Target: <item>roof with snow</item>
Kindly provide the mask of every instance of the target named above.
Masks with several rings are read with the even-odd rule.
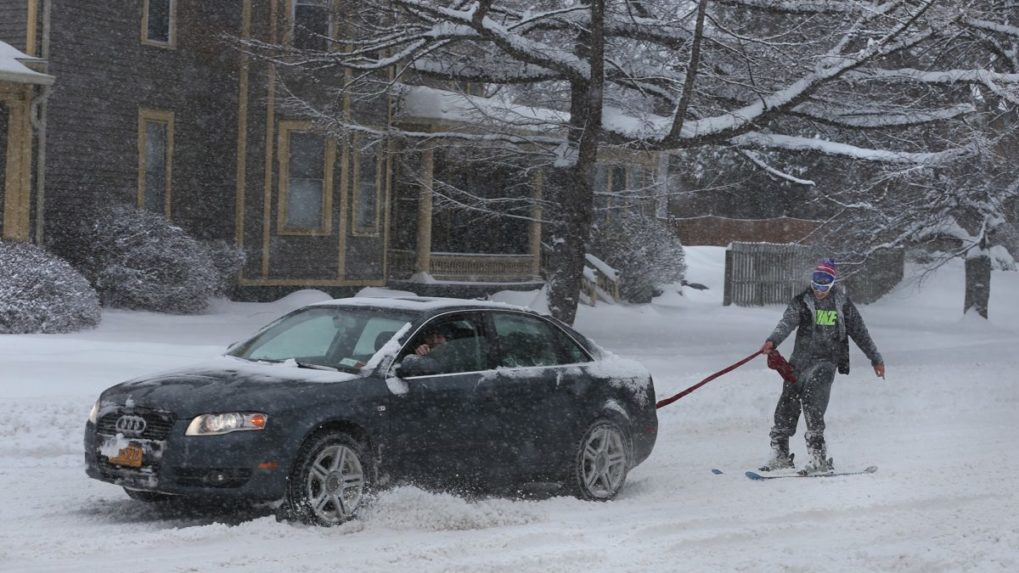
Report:
[[[403,85],[400,90],[401,96],[401,114],[406,118],[422,119],[461,124],[483,124],[487,118],[508,122],[521,127],[539,130],[560,127],[569,121],[569,114],[548,109],[517,104],[493,98],[467,95],[462,93],[423,86]]]
[[[400,115],[405,118],[430,120],[453,124],[478,125],[495,120],[525,131],[543,132],[562,129],[570,120],[569,112],[521,104],[494,97],[475,96],[426,86],[402,85],[400,89]],[[605,128],[618,133],[625,133],[635,137],[646,137],[667,132],[671,119],[650,113],[628,112],[606,105],[603,111],[603,124]]]
[[[24,64],[43,61],[27,54],[0,40],[0,81],[24,84],[49,85],[55,81],[53,76],[35,71]]]

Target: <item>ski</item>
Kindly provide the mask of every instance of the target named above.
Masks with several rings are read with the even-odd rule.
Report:
[[[775,475],[768,475],[752,471],[746,471],[745,476],[752,480],[766,480],[788,478],[808,478],[831,477],[866,474],[871,474],[877,471],[877,466],[870,466],[862,470],[856,471],[830,472],[810,474],[802,474],[798,473]]]

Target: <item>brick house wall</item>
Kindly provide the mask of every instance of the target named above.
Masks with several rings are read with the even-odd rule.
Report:
[[[0,0],[0,40],[22,51],[26,51],[27,19],[27,0]]]
[[[140,108],[169,111],[175,115],[170,218],[196,236],[229,238],[232,231],[234,142],[236,129],[236,54],[224,48],[220,35],[238,30],[237,8],[231,3],[178,0],[176,16],[176,47],[171,49],[141,43],[142,2],[112,3],[100,0],[52,0],[49,72],[57,77],[48,102],[47,232],[58,232],[61,224],[85,206],[115,201],[136,203],[138,190],[138,129]]]

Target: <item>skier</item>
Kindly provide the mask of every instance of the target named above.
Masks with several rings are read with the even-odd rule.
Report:
[[[761,470],[765,471],[795,467],[789,449],[789,438],[794,435],[802,408],[807,428],[805,437],[810,459],[801,473],[810,474],[834,471],[832,461],[827,455],[824,433],[825,425],[824,419],[836,370],[844,375],[849,373],[849,336],[870,360],[876,376],[884,378],[885,370],[883,360],[856,307],[837,281],[838,269],[834,260],[828,258],[821,261],[812,273],[810,287],[792,299],[777,326],[761,347],[761,353],[768,354],[782,343],[793,330],[797,330],[794,349],[789,362],[794,367],[796,383],[785,383],[774,414],[774,425],[770,431],[772,458]]]

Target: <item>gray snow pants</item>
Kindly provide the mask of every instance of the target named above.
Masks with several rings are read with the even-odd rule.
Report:
[[[824,417],[829,401],[831,388],[836,370],[835,364],[827,361],[806,363],[802,368],[795,368],[796,384],[785,383],[774,414],[774,424],[770,434],[772,447],[788,451],[788,439],[795,434],[801,411],[804,416],[807,430],[805,436],[808,450],[824,455],[825,449],[824,433],[825,427]]]

